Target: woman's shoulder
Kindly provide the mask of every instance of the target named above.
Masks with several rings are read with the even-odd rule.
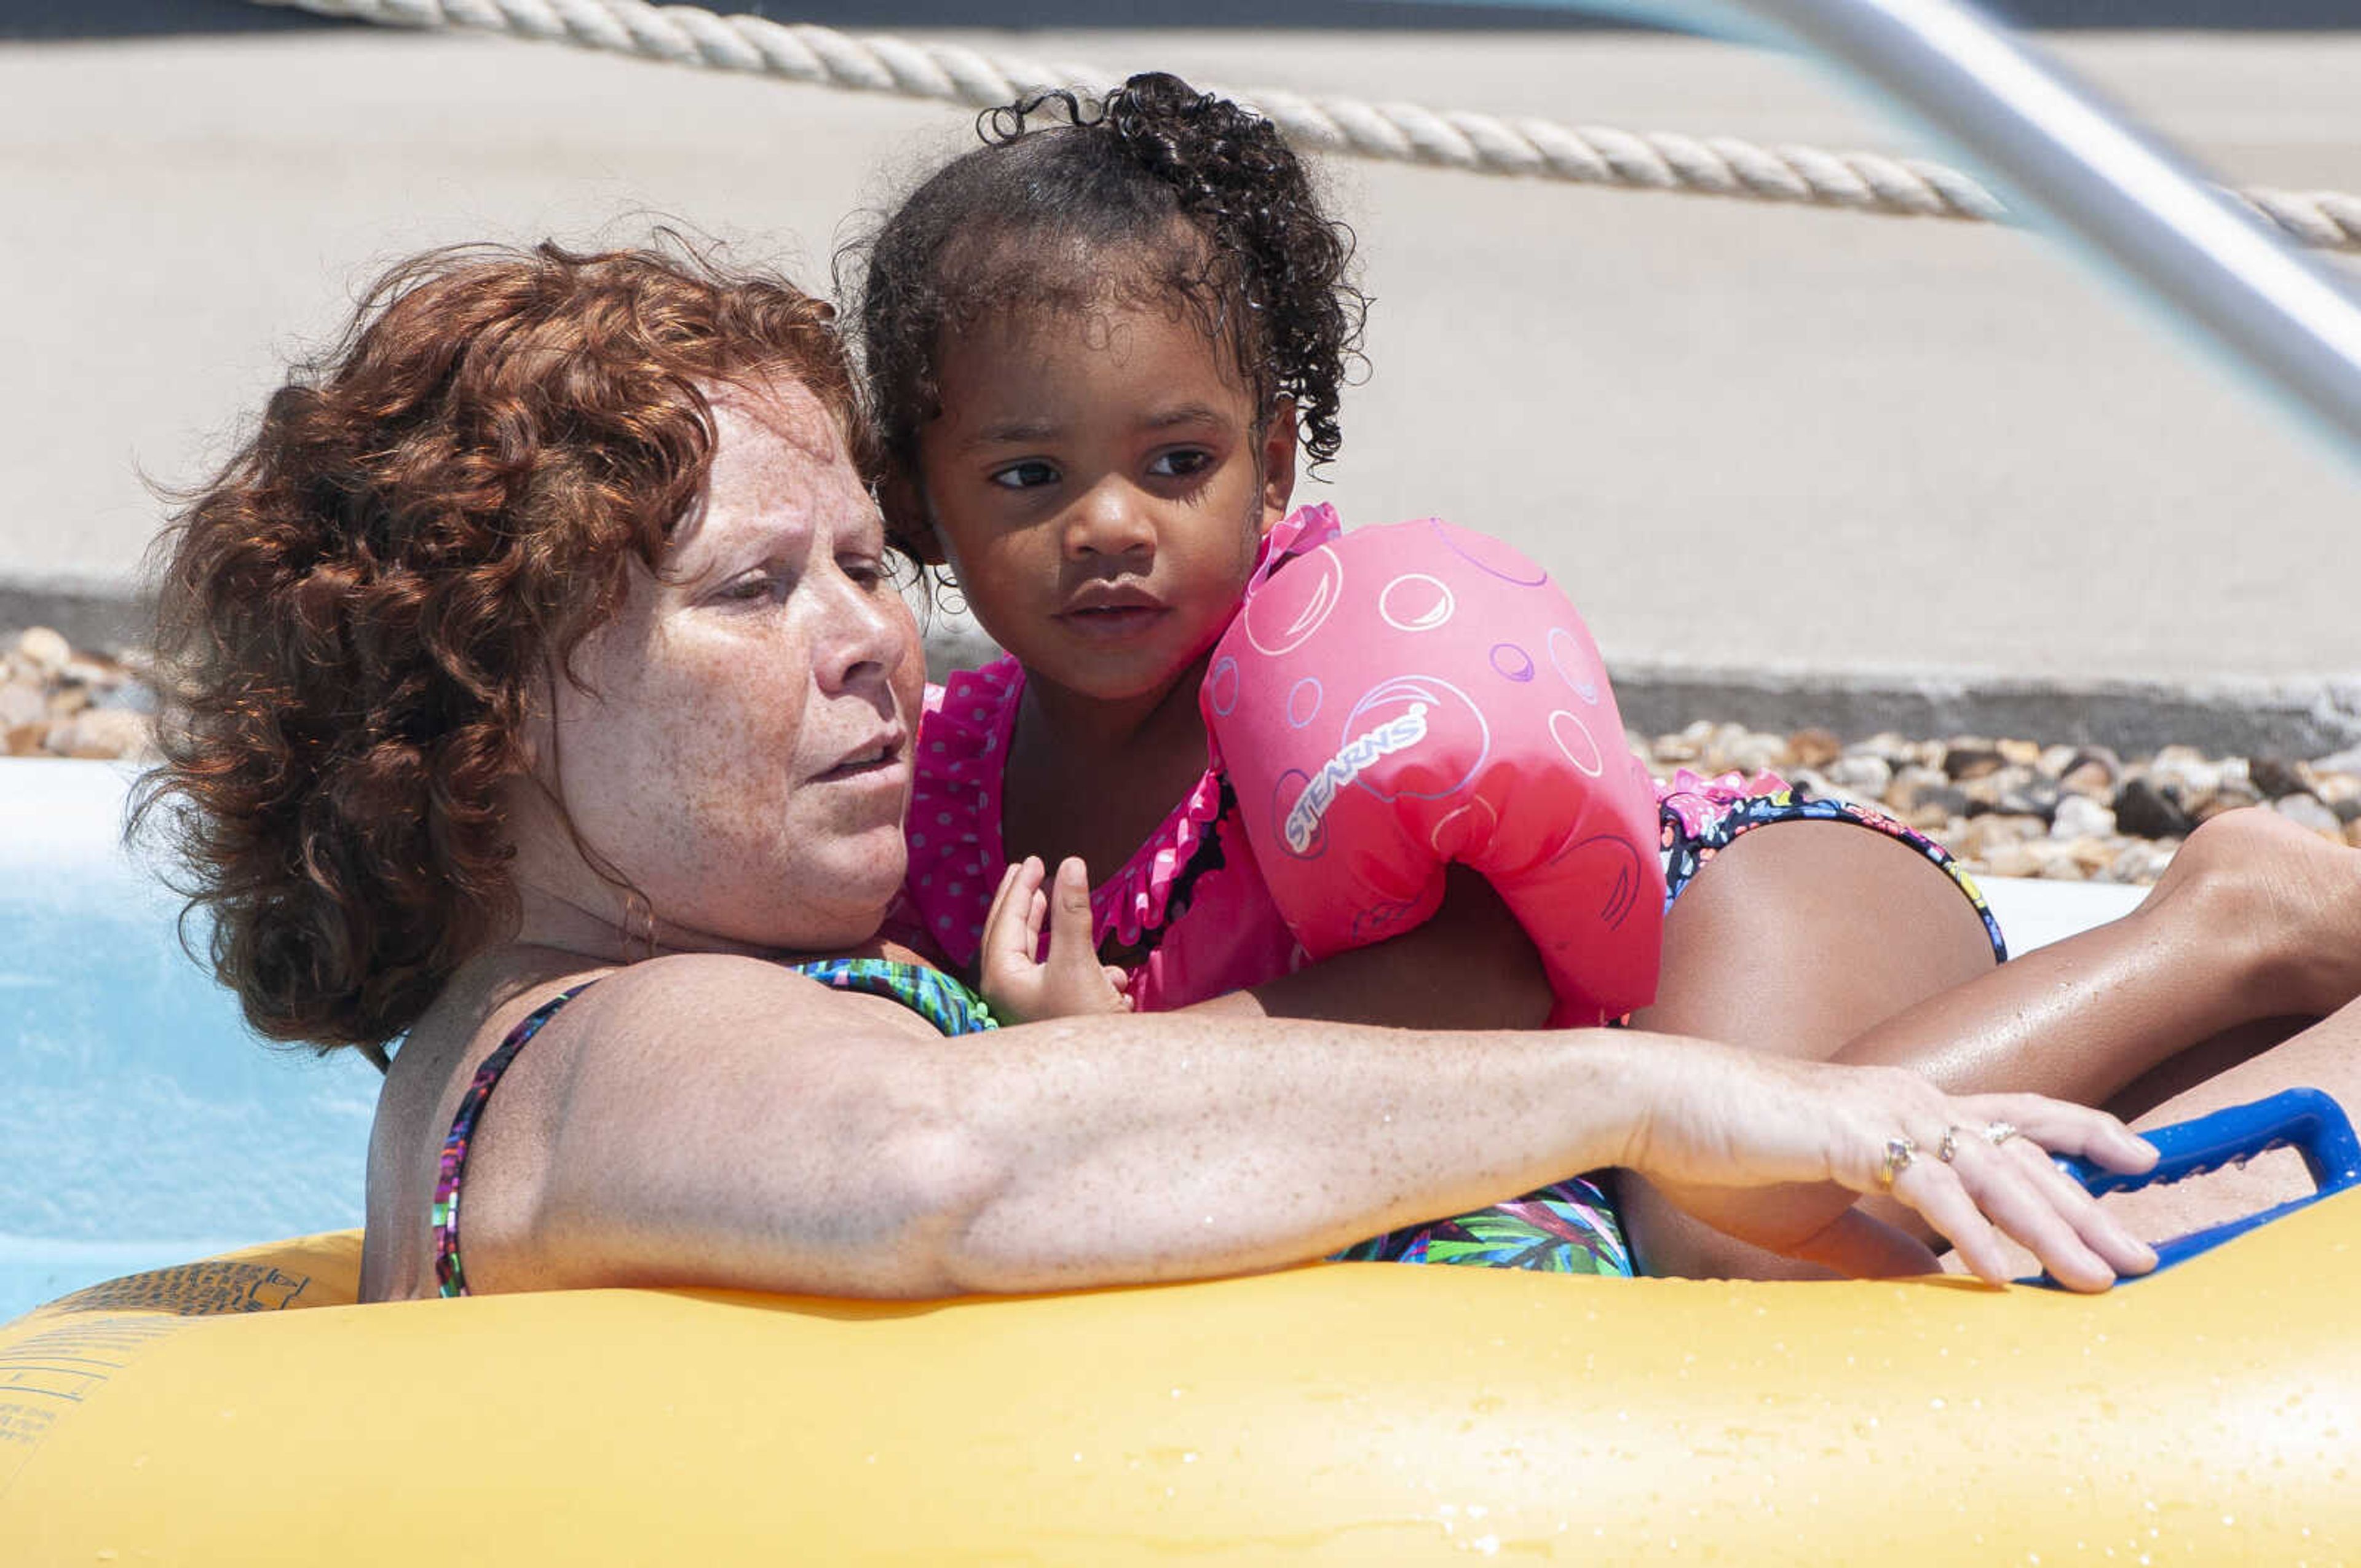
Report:
[[[618,966],[520,962],[502,979],[465,988],[473,994],[446,995],[396,1061],[412,1059],[416,1079],[431,1080],[438,1100],[522,1033],[546,1027],[555,1046],[546,1056],[572,1056],[570,1042],[589,1038],[661,1047],[683,1040],[710,1053],[758,1025],[764,1044],[774,1044],[801,1019],[832,1027],[841,1025],[858,999],[795,965],[760,955],[695,952],[661,955]]]
[[[888,1055],[873,1047],[897,1037],[939,1037],[925,1018],[887,998],[837,987],[792,965],[756,956],[698,953],[659,956],[614,968],[520,960],[491,979],[466,975],[431,1011],[395,1058],[371,1131],[364,1287],[368,1299],[433,1293],[428,1216],[456,1140],[464,1149],[487,1107],[501,1146],[495,1159],[511,1179],[549,1157],[557,1121],[610,1125],[627,1120],[661,1127],[682,1104],[702,1104],[767,1070],[804,1082],[836,1081]],[[885,966],[928,973],[920,964]],[[471,1189],[482,1182],[470,1159]]]

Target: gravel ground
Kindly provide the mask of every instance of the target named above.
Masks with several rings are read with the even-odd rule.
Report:
[[[1814,795],[1835,796],[1878,807],[1945,844],[1976,873],[2144,884],[2153,882],[2186,834],[2213,815],[2240,806],[2265,806],[2334,840],[2361,848],[2361,748],[2314,761],[2273,757],[2208,757],[2190,746],[2166,746],[2150,756],[2125,758],[2101,745],[2051,745],[2014,738],[1916,739],[1887,733],[1848,744],[1826,730],[1806,729],[1784,735],[1751,731],[1739,725],[1699,721],[1675,735],[1628,738],[1659,778],[1684,768],[1704,775],[1771,769]]]
[[[1888,733],[1849,743],[1819,729],[1776,735],[1701,719],[1677,734],[1629,739],[1659,778],[1684,769],[1706,775],[1773,770],[1815,795],[1839,796],[1879,807],[1944,843],[1974,872],[1998,875],[2140,883],[2152,882],[2188,831],[2211,816],[2240,806],[2265,806],[2333,839],[2361,848],[2361,747],[2328,758],[2208,757],[2189,747],[2169,746],[2147,757],[2121,757],[2104,747],[2058,745],[2015,738],[1916,739]],[[109,656],[75,649],[53,630],[34,627],[11,639],[0,668],[0,731],[8,756],[135,759],[147,755],[154,698],[134,655]]]
[[[0,666],[0,740],[10,757],[134,758],[147,755],[154,696],[131,660],[73,649],[55,630],[38,626],[4,641],[8,651]]]

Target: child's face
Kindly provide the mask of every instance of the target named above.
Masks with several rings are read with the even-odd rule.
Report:
[[[920,476],[928,519],[980,622],[1038,679],[1103,701],[1161,697],[1220,634],[1236,608],[1265,531],[1285,512],[1293,477],[1294,420],[1286,407],[1263,422],[1226,349],[1207,337],[1193,313],[1153,301],[1078,312],[1021,311],[944,344],[937,366],[943,413],[920,433]]]

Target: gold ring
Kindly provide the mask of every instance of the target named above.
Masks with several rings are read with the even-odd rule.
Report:
[[[2023,1135],[2014,1124],[2004,1120],[1995,1120],[1988,1124],[1982,1135],[1995,1147]]]
[[[1938,1158],[1946,1165],[1951,1164],[1958,1151],[1960,1135],[1964,1129],[1953,1124],[1948,1127],[1938,1151]]]
[[[1916,1143],[1906,1136],[1895,1136],[1886,1140],[1883,1158],[1879,1170],[1879,1187],[1882,1191],[1890,1191],[1899,1175],[1913,1164],[1916,1150]]]

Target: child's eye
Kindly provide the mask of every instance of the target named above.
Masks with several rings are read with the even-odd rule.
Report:
[[[1183,448],[1159,454],[1149,466],[1149,472],[1157,477],[1189,477],[1202,472],[1213,463],[1213,455],[1202,449]]]
[[[1011,489],[1031,488],[1055,482],[1058,477],[1057,471],[1051,464],[1039,459],[1029,459],[1009,465],[992,473],[989,477],[993,484]]]

